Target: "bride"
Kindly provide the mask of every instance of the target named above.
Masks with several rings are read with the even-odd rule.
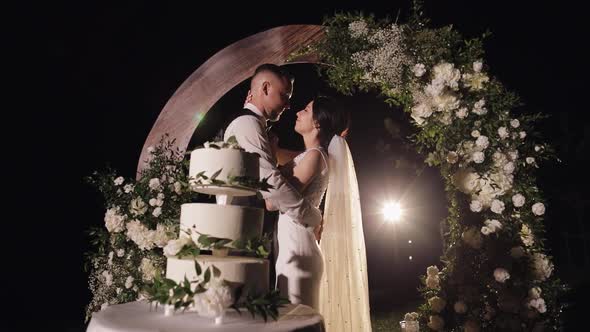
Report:
[[[302,303],[310,306],[322,313],[327,332],[344,331],[371,331],[369,308],[366,257],[357,179],[350,151],[344,137],[348,131],[349,114],[332,99],[325,97],[317,97],[298,113],[294,130],[303,137],[306,151],[299,153],[279,149],[275,139],[273,146],[283,174],[311,205],[318,207],[327,191],[322,224],[314,228],[294,221],[287,214],[281,214],[278,223],[278,255],[276,263],[276,288],[293,303]],[[267,209],[273,210],[271,203],[267,200]]]

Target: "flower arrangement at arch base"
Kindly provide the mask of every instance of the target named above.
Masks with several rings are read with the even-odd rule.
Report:
[[[329,83],[341,93],[351,95],[358,91],[377,91],[389,105],[402,109],[413,126],[412,143],[428,165],[438,167],[444,180],[448,203],[448,216],[445,220],[444,249],[440,268],[432,265],[421,278],[423,285],[419,290],[426,301],[413,313],[408,313],[405,318],[437,331],[487,331],[558,330],[560,313],[563,307],[559,297],[568,289],[553,273],[554,267],[544,242],[545,227],[544,223],[545,203],[542,192],[536,185],[536,171],[544,161],[557,160],[552,149],[535,130],[535,124],[544,115],[520,113],[521,102],[517,95],[507,90],[492,74],[485,62],[483,42],[490,34],[468,40],[450,26],[432,28],[422,12],[421,2],[417,0],[407,23],[399,24],[365,15],[337,14],[324,22],[326,36],[323,40],[291,55],[294,59],[306,53],[315,53],[327,65],[321,72]]]

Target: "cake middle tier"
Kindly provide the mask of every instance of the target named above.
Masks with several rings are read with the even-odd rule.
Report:
[[[231,239],[232,243],[227,244],[228,247],[235,248],[233,241],[239,239],[246,240],[262,236],[264,214],[264,210],[260,208],[247,207],[232,205],[222,205],[203,203],[186,203],[181,206],[180,225],[182,237],[184,232],[193,231],[215,237]]]

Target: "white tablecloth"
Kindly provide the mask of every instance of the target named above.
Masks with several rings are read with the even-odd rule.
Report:
[[[147,302],[139,301],[110,306],[99,312],[94,313],[88,326],[87,332],[137,332],[141,331],[180,332],[196,331],[203,332],[247,332],[251,331],[280,332],[294,331],[301,332],[325,332],[322,316],[310,307],[303,305],[289,305],[279,309],[279,316],[276,322],[270,317],[266,323],[262,318],[253,319],[250,313],[245,309],[241,309],[241,316],[234,309],[228,309],[221,325],[214,325],[214,319],[201,317],[196,312],[178,312],[171,316],[164,316],[164,307],[159,305],[157,310]]]

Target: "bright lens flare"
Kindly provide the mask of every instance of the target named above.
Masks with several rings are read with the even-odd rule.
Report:
[[[402,215],[402,211],[401,207],[399,203],[387,203],[383,208],[382,212],[384,216],[384,218],[388,221],[399,221]]]

